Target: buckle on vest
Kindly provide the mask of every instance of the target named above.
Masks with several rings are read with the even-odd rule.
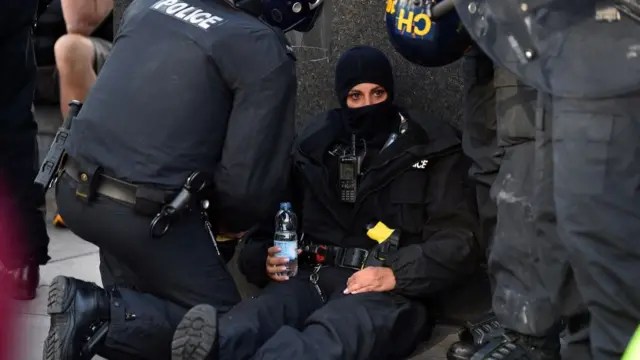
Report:
[[[363,268],[366,260],[369,255],[369,251],[361,248],[344,248],[337,257],[336,265],[343,267],[359,270]]]

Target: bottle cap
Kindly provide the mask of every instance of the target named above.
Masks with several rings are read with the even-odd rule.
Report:
[[[280,210],[290,210],[291,208],[291,204],[288,202],[282,202],[280,205]]]

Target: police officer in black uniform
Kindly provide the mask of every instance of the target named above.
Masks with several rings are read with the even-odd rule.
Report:
[[[493,292],[494,313],[471,323],[473,328],[462,333],[465,341],[452,346],[448,354],[449,359],[470,359],[476,351],[468,339],[475,336],[478,341],[485,341],[493,335],[507,332],[512,342],[525,345],[528,357],[536,359],[560,359],[560,315],[554,303],[556,297],[561,295],[567,284],[541,283],[534,277],[538,270],[539,262],[520,260],[536,257],[543,248],[537,245],[557,237],[550,173],[547,165],[551,158],[548,135],[540,124],[550,118],[544,107],[538,111],[538,90],[521,82],[511,71],[494,63],[477,44],[471,43],[462,59],[462,73],[464,88],[463,150],[472,160],[469,174],[476,184],[477,203],[482,227],[482,234],[487,250],[489,272],[493,283],[509,283],[509,289]],[[401,54],[416,63],[430,65],[442,63],[442,54],[452,54],[456,48],[455,44],[445,43],[444,40],[459,37],[460,21],[454,10],[434,19],[440,31],[432,38],[404,40],[403,34],[394,34],[395,26],[390,31],[391,38]],[[560,270],[568,266],[567,256],[557,256],[554,262],[543,264],[549,269]],[[447,1],[437,1],[438,6],[431,8],[431,14],[437,17],[438,9]],[[573,309],[580,309],[580,298],[570,299]],[[584,339],[575,338],[568,341],[573,349]],[[482,325],[497,324],[496,328],[488,332]],[[423,5],[414,11],[427,12]],[[485,336],[477,336],[477,331],[486,332]]]
[[[108,358],[168,359],[171,340],[177,322],[190,307],[205,302],[226,311],[241,299],[220,253],[225,251],[214,241],[214,235],[244,232],[271,214],[287,184],[293,135],[296,85],[294,58],[281,30],[309,30],[322,2],[299,1],[291,6],[276,0],[263,9],[260,2],[245,1],[230,3],[219,1],[137,0],[128,7],[110,56],[72,127],[66,150],[68,157],[57,185],[57,201],[61,215],[72,232],[100,247],[103,289],[93,284],[61,276],[52,281],[49,296],[50,330],[43,349],[45,360],[87,359],[96,351]]]
[[[537,257],[542,248],[539,244],[558,238],[552,194],[552,186],[548,163],[551,159],[549,135],[541,124],[550,117],[536,89],[523,83],[507,69],[497,66],[475,43],[463,59],[462,66],[465,89],[465,120],[463,148],[466,154],[474,160],[470,173],[477,183],[491,189],[491,197],[478,204],[484,227],[483,234],[491,239],[488,260],[489,271],[494,284],[510,283],[509,291],[494,291],[493,296],[493,310],[500,325],[511,335],[512,341],[525,345],[530,359],[560,359],[560,347],[561,317],[555,305],[555,299],[568,284],[541,283],[531,276],[537,273],[539,264],[534,261],[522,263],[521,258]],[[451,347],[449,354],[450,359],[469,359],[475,351],[474,347],[462,342]],[[568,256],[557,256],[554,263],[544,263],[547,268],[563,269],[568,266]],[[584,356],[584,338],[566,338],[571,348],[580,347]],[[574,309],[580,311],[581,299],[575,296],[571,301]],[[536,321],[522,321],[523,317]],[[486,214],[496,214],[493,218]],[[520,296],[511,296],[515,292]]]
[[[46,6],[46,2],[15,0],[7,0],[0,3],[0,80],[0,124],[3,128],[0,132],[0,182],[14,195],[10,200],[13,211],[11,218],[3,219],[0,234],[12,236],[9,240],[12,251],[0,254],[0,281],[10,281],[14,290],[13,297],[23,300],[34,299],[39,281],[39,266],[49,261],[48,250],[49,239],[46,230],[43,211],[45,202],[42,190],[32,183],[38,169],[37,127],[32,110],[32,106],[36,77],[36,67],[31,39],[31,35],[37,8]]]
[[[473,273],[478,263],[479,247],[476,238],[477,220],[471,208],[470,193],[465,184],[468,161],[461,152],[459,139],[451,126],[421,112],[405,111],[393,105],[394,91],[392,71],[387,58],[378,49],[362,46],[347,51],[337,63],[335,88],[341,108],[332,110],[313,119],[294,145],[294,207],[301,218],[301,230],[304,234],[300,274],[288,279],[277,275],[282,263],[273,258],[273,230],[262,238],[255,236],[246,246],[241,257],[241,267],[250,281],[261,285],[268,284],[260,296],[242,302],[228,313],[220,315],[210,306],[195,306],[181,321],[173,341],[174,360],[235,359],[405,359],[430,332],[433,319],[424,304]],[[375,243],[365,235],[367,225],[382,222],[399,232],[398,250],[388,251],[379,263],[371,264],[364,259],[376,249]],[[342,184],[353,180],[357,176],[354,197]],[[348,167],[350,155],[356,152],[360,166]]]
[[[579,353],[580,348],[567,349],[566,358],[620,359],[640,320],[640,293],[637,286],[640,269],[640,253],[634,242],[639,236],[640,166],[637,158],[640,133],[638,78],[640,64],[637,60],[637,40],[640,35],[640,5],[635,1],[502,1],[456,1],[456,8],[470,33],[486,53],[497,63],[513,72],[522,81],[543,92],[538,96],[536,127],[536,171],[528,176],[534,183],[533,217],[557,217],[558,236],[542,236],[527,258],[513,259],[507,251],[496,254],[495,260],[504,266],[497,269],[496,295],[506,300],[500,305],[502,313],[521,314],[536,300],[519,283],[546,290],[552,306],[549,311],[566,318],[569,337],[591,341],[589,354]],[[499,352],[507,359],[525,356],[529,343],[516,345],[520,334],[508,334],[503,340],[492,342],[480,350],[476,358],[483,359]],[[548,317],[511,316],[510,323],[524,327],[535,321],[546,322]],[[590,321],[580,312],[579,298],[583,299],[590,314]],[[524,278],[524,268],[530,269]]]

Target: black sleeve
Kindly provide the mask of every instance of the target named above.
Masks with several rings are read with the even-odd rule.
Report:
[[[241,273],[246,277],[247,281],[261,288],[267,285],[270,280],[266,272],[266,266],[267,250],[273,243],[273,224],[269,221],[265,221],[260,224],[255,232],[251,236],[246,239],[238,258],[238,266]]]
[[[232,232],[244,231],[266,218],[281,199],[282,194],[285,189],[291,164],[290,153],[294,136],[294,113],[296,86],[295,67],[293,61],[284,61],[266,73],[241,84],[235,89],[233,106],[228,122],[226,137],[221,158],[215,173],[215,205],[219,223]]]
[[[406,296],[425,298],[435,294],[454,284],[473,272],[478,267],[479,251],[475,235],[478,229],[478,221],[472,210],[468,191],[465,182],[468,167],[462,152],[457,152],[429,162],[430,179],[426,193],[426,221],[423,227],[422,242],[401,248],[387,259],[386,265],[391,267],[396,278],[396,287],[395,291]]]
[[[259,287],[265,287],[270,280],[266,273],[266,261],[268,248],[273,245],[274,229],[274,219],[270,218],[262,222],[257,229],[246,241],[239,256],[239,269],[249,282]],[[287,189],[286,196],[281,200],[292,202],[292,207],[298,218],[299,236],[301,233],[301,228],[303,212],[301,191],[302,191],[294,171],[292,171],[292,178]],[[273,209],[273,213],[275,217],[277,209]]]

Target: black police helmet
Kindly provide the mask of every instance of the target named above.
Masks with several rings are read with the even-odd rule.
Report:
[[[456,61],[461,58],[465,51],[471,44],[471,40],[454,9],[435,20],[430,17],[431,6],[447,0],[387,0],[386,15],[386,24],[390,41],[396,50],[407,60],[418,65],[429,67],[438,67],[447,65]]]
[[[273,26],[281,29],[285,32],[292,30],[303,32],[310,31],[313,27],[322,10],[324,0],[226,0],[236,7],[263,19],[264,21]]]
[[[307,32],[312,29],[322,10],[324,0],[262,0],[262,16],[265,21],[271,25],[279,28],[286,32],[292,30],[303,32]]]

